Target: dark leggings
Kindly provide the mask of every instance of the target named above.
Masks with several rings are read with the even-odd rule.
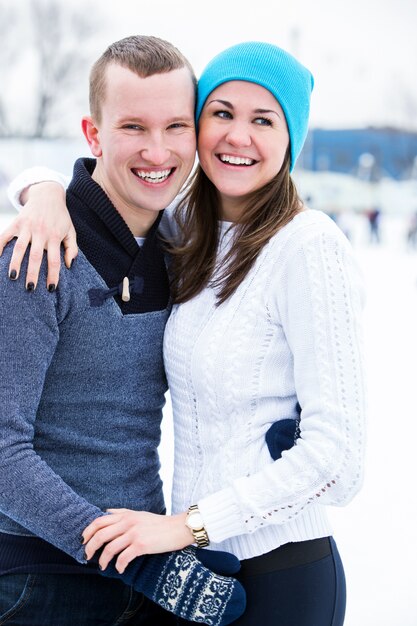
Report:
[[[233,623],[233,626],[342,626],[345,612],[346,594],[344,571],[336,545],[332,537],[301,542],[286,544],[269,553],[242,562],[242,568],[237,576],[245,588],[247,595],[247,607],[243,616]],[[186,621],[164,611],[154,603],[149,603],[149,617],[144,626],[189,626],[195,622]]]
[[[242,570],[237,576],[247,591],[247,608],[243,616],[233,623],[237,626],[342,626],[344,620],[346,600],[345,576],[341,560],[333,537],[294,544],[288,544],[270,553],[242,562]]]

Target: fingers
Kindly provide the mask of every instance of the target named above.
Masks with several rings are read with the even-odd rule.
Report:
[[[0,257],[3,252],[5,247],[15,236],[15,229],[9,226],[9,227],[4,230],[0,235]]]
[[[16,239],[9,267],[9,277],[15,280],[19,277],[23,259],[30,244],[30,250],[27,271],[25,281],[25,285],[27,289],[35,289],[38,283],[40,270],[43,258],[44,250],[47,250],[48,269],[46,286],[50,292],[55,290],[59,282],[59,276],[61,264],[61,239],[57,236],[53,236],[46,241],[38,235],[34,234],[32,235],[29,230],[21,230]],[[65,263],[69,269],[78,253],[75,230],[64,239],[65,253]],[[0,256],[8,242],[16,237],[16,226],[13,224],[4,231],[0,236]]]
[[[129,539],[124,535],[121,536],[107,544],[102,553],[99,560],[99,565],[102,570],[105,570],[110,562],[118,555],[119,555],[116,562],[116,569],[121,575],[125,570],[130,561],[131,561],[137,556],[139,556],[137,548],[130,544]]]
[[[44,251],[43,243],[36,239],[32,239],[28,263],[28,268],[26,274],[26,288],[31,290],[36,288],[38,282],[40,269],[42,263]]]
[[[22,261],[28,246],[31,242],[31,249],[25,282],[26,288],[34,289],[37,285],[43,256],[43,250],[47,250],[48,258],[47,287],[50,291],[54,291],[59,282],[60,258],[60,246],[62,240],[65,250],[65,262],[68,269],[78,252],[76,240],[76,233],[65,205],[65,195],[60,186],[53,183],[52,187],[44,187],[47,183],[31,187],[31,195],[18,217],[14,219],[0,236],[0,254],[2,253],[5,245],[15,237],[17,238],[10,266],[11,277],[15,279],[20,275]]]
[[[85,549],[85,555],[87,560],[91,559],[97,551],[105,544],[112,542],[123,534],[125,527],[120,523],[102,529],[97,531],[91,539],[87,542]],[[110,553],[107,545],[103,552]]]
[[[76,232],[73,226],[72,226],[69,231],[66,237],[64,238],[63,243],[65,251],[64,257],[66,265],[68,269],[71,267],[73,261],[78,254],[78,248],[76,238]]]
[[[137,548],[130,545],[120,553],[117,559],[116,564],[116,568],[119,573],[122,574],[130,563],[137,557],[142,555],[138,554]]]
[[[12,255],[9,266],[9,276],[14,279],[17,279],[19,275],[23,258],[26,252],[28,246],[30,242],[30,234],[25,231],[20,234],[15,243]]]
[[[46,241],[38,234],[33,233],[26,277],[26,289],[30,285],[36,288],[39,278],[39,274],[43,258],[45,248],[47,252],[47,262],[48,266],[46,286],[51,293],[58,287],[61,264],[61,240],[59,235],[52,236]],[[71,267],[73,259],[77,256],[78,252],[75,230],[73,228],[72,231],[64,241],[64,246],[66,246],[65,259],[67,267]],[[15,254],[18,247],[16,263],[19,267],[14,267],[19,275],[20,266],[28,244],[30,241],[30,234],[23,233],[19,237],[15,245]],[[21,245],[18,241],[22,239]]]
[[[142,556],[146,553],[144,547],[138,540],[133,541],[127,532],[126,534],[122,534],[107,544],[103,550],[99,560],[99,565],[102,570],[106,569],[111,561],[117,556],[116,564],[115,565],[117,571],[122,574],[128,566],[131,561],[138,557]]]
[[[97,518],[85,529],[83,534],[85,547],[85,555],[87,560],[91,559],[96,552],[104,546],[99,559],[99,564],[101,569],[105,569],[112,560],[118,555],[121,560],[117,562],[116,568],[121,574],[127,566],[136,556],[140,556],[145,553],[145,545],[137,538],[137,533],[131,526],[131,522],[125,513],[132,513],[124,509],[112,509],[111,511],[120,512]]]
[[[120,516],[114,515],[104,515],[97,518],[86,527],[83,532],[83,544],[87,544],[97,532],[104,528],[117,523],[120,521]]]
[[[53,239],[48,242],[47,247],[47,256],[48,266],[47,281],[46,285],[48,290],[52,293],[56,288],[59,281],[59,276],[61,264],[60,245],[60,241],[57,239]],[[30,267],[29,265],[28,272],[29,274]]]

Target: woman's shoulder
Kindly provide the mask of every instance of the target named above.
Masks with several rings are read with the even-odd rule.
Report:
[[[331,217],[322,211],[314,209],[305,208],[294,216],[286,225],[279,230],[273,238],[273,245],[278,249],[282,250],[284,247],[288,249],[299,248],[316,241],[318,242],[324,238],[336,242],[343,247],[350,244],[346,237]]]
[[[347,276],[359,295],[362,305],[365,300],[365,283],[363,272],[350,242],[332,218],[322,211],[313,209],[305,209],[299,213],[284,227],[277,233],[271,242],[271,252],[273,268],[271,282],[275,289],[279,281],[288,281],[297,276],[294,286],[296,286],[302,275],[310,280],[314,277],[317,285],[325,286],[327,280],[333,280],[334,276]]]
[[[326,232],[334,233],[335,235],[342,234],[342,232],[332,218],[323,211],[306,207],[294,216],[293,218],[282,230],[287,230],[289,234],[303,236],[303,234],[310,233],[313,235],[317,233]]]

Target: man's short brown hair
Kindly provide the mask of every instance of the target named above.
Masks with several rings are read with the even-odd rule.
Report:
[[[128,37],[111,44],[94,64],[90,73],[90,90],[89,97],[91,114],[97,123],[101,121],[101,104],[105,98],[106,80],[106,69],[109,64],[115,63],[132,71],[142,78],[179,69],[188,68],[192,81],[195,87],[197,82],[192,66],[183,54],[172,44],[158,37],[138,35]]]

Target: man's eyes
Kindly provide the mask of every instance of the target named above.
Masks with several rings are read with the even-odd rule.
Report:
[[[167,128],[167,130],[173,130],[186,128],[190,126],[191,125],[184,122],[177,122],[170,124]],[[125,124],[121,127],[124,129],[138,131],[143,131],[147,130],[143,126],[136,124]]]

